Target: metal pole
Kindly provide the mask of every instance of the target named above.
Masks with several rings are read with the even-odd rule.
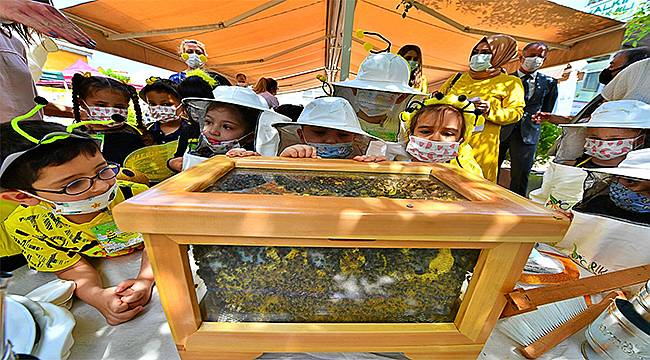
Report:
[[[356,2],[356,0],[344,0],[345,10],[344,16],[343,39],[341,57],[341,61],[340,80],[342,81],[348,78],[350,67],[351,49],[352,41],[352,37],[354,18],[354,13]]]

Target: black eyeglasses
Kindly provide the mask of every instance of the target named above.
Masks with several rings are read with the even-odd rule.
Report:
[[[104,180],[110,180],[116,178],[120,171],[120,165],[115,163],[108,163],[108,165],[99,170],[95,176],[91,177],[81,177],[69,183],[61,190],[45,190],[32,188],[31,190],[51,193],[73,195],[79,195],[91,189],[97,179]]]

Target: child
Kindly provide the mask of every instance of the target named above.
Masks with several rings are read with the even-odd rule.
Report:
[[[472,148],[468,143],[479,115],[476,111],[474,104],[469,101],[465,95],[444,95],[437,91],[433,96],[422,103],[415,103],[417,109],[411,112],[403,112],[401,117],[405,124],[409,135],[409,139],[406,149],[413,161],[430,162],[448,162],[458,167],[466,170],[476,175],[482,176],[482,171],[472,154]]]
[[[400,124],[400,113],[404,111],[411,100],[424,98],[424,94],[409,86],[410,71],[408,63],[400,56],[390,53],[369,54],[360,66],[357,77],[353,80],[348,80],[333,84],[334,96],[342,97],[349,101],[359,119],[362,129],[369,134],[386,141],[397,142],[402,140]]]
[[[72,96],[74,117],[76,122],[84,120],[111,120],[115,114],[125,120],[127,119],[129,103],[132,102],[136,117],[137,127],[130,125],[124,121],[118,122],[113,125],[88,125],[86,131],[101,142],[100,148],[106,160],[121,164],[130,153],[146,145],[152,145],[147,143],[146,130],[142,122],[142,117],[136,90],[131,86],[110,78],[91,76],[85,76],[81,74],[75,74],[72,79]]]
[[[629,152],[624,160],[616,167],[589,169],[583,197],[572,209],[573,218],[570,227],[563,240],[555,245],[570,257],[574,262],[595,274],[601,274],[612,271],[646,264],[650,262],[650,251],[648,251],[648,239],[650,239],[650,149],[644,149]]]
[[[201,129],[198,144],[196,148],[185,154],[182,161],[182,169],[186,169],[215,155],[225,155],[229,150],[238,149],[245,151],[255,152],[255,143],[259,120],[264,114],[276,116],[290,121],[283,116],[272,112],[251,89],[234,86],[218,86],[213,92],[214,99],[200,98],[188,98],[183,100],[190,119],[197,121]]]
[[[213,90],[217,83],[207,73],[199,71],[193,71],[191,75],[186,77],[177,87],[181,100],[187,98],[197,98],[214,99]],[[193,120],[189,120],[193,125],[188,128],[182,128],[178,140],[179,140],[174,157],[167,160],[167,168],[179,173],[182,169],[182,158],[190,147],[192,151],[198,142],[200,134],[200,128],[198,123]]]
[[[377,162],[386,160],[383,156],[369,156],[364,154],[372,137],[363,131],[352,107],[346,99],[335,97],[326,97],[313,100],[306,106],[296,122],[283,124],[273,124],[280,132],[281,145],[279,152],[279,157],[304,158],[352,159],[367,162]]]
[[[563,127],[584,129],[585,138],[581,140],[582,144],[582,153],[574,156],[574,160],[568,160],[560,163],[556,161],[552,162],[544,175],[542,187],[531,192],[529,197],[534,201],[561,210],[568,210],[582,198],[583,183],[587,174],[581,168],[592,168],[615,167],[622,162],[630,151],[648,147],[649,140],[647,134],[650,124],[650,105],[634,100],[620,100],[605,103],[595,110],[589,122],[563,125]]]
[[[163,144],[177,140],[184,129],[194,126],[198,128],[198,124],[189,121],[186,116],[181,104],[181,97],[175,85],[171,80],[152,77],[147,80],[147,85],[139,92],[139,97],[147,103],[149,107],[149,113],[145,122],[156,144]]]
[[[131,253],[141,248],[143,239],[141,234],[120,232],[113,221],[110,211],[114,206],[136,193],[145,190],[144,186],[117,182],[115,178],[121,166],[106,161],[102,155],[96,140],[78,131],[68,130],[62,125],[41,121],[14,121],[0,125],[2,133],[0,155],[2,162],[0,170],[1,199],[21,204],[4,220],[4,227],[7,233],[20,247],[30,267],[39,271],[55,273],[59,278],[74,281],[76,285],[75,295],[102,313],[108,324],[115,325],[129,320],[141,312],[150,299],[154,278],[146,255],[143,251],[141,268],[137,277],[123,281],[115,287],[105,288],[97,271],[84,257],[112,257]],[[67,132],[68,136],[60,135]]]

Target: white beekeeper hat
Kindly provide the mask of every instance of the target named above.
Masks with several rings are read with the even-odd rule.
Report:
[[[272,125],[276,127],[297,127],[305,125],[323,127],[350,132],[370,138],[377,139],[377,138],[365,132],[361,127],[358,119],[351,105],[346,99],[338,97],[323,97],[314,100],[307,104],[296,122],[288,123],[277,123]]]
[[[200,98],[187,98],[182,101],[185,103],[192,104],[193,102],[198,101],[216,102],[232,104],[263,111],[269,111],[268,107],[256,93],[252,89],[236,86],[217,86],[213,91],[214,99]]]
[[[596,109],[588,122],[571,124],[564,124],[559,126],[565,127],[610,128],[623,128],[646,129],[650,129],[650,105],[638,100],[617,100],[619,101],[606,102]]]
[[[408,63],[400,55],[385,53],[369,54],[360,66],[357,76],[354,80],[348,80],[341,82],[333,83],[333,85],[338,86],[363,89],[399,93],[403,93],[420,95],[424,94],[408,85],[410,77],[410,71]]]
[[[624,160],[620,163],[618,167],[608,168],[597,168],[587,169],[585,170],[596,172],[644,180],[650,180],[650,148],[646,148],[629,152]]]

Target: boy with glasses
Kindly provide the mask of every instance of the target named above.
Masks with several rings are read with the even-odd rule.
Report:
[[[152,270],[145,252],[143,252],[140,272],[135,278],[124,280],[115,287],[104,288],[99,272],[84,258],[89,257],[113,257],[128,254],[143,248],[142,234],[122,232],[114,223],[111,212],[112,208],[134,194],[147,189],[142,185],[118,182],[116,178],[120,170],[120,165],[106,162],[95,140],[71,127],[40,121],[21,121],[18,117],[11,122],[0,125],[0,158],[2,162],[0,169],[0,198],[21,204],[9,214],[4,214],[4,227],[10,240],[18,244],[30,268],[45,272],[54,272],[59,278],[74,281],[77,285],[75,293],[79,298],[99,310],[111,326],[130,320],[142,311],[144,306],[149,302],[154,281]]]

